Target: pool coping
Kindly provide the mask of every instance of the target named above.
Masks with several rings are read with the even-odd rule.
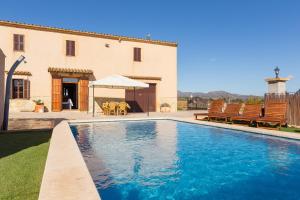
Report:
[[[39,196],[39,200],[47,200],[58,199],[62,200],[67,199],[74,199],[78,200],[82,199],[87,200],[101,200],[100,195],[98,192],[77,144],[70,128],[70,124],[75,123],[107,122],[122,121],[160,120],[171,120],[207,126],[227,129],[240,131],[288,139],[300,140],[300,134],[280,131],[233,125],[212,122],[202,121],[191,119],[186,119],[178,117],[145,117],[141,118],[124,118],[104,119],[72,120],[65,120],[59,123],[53,130],[47,159]]]
[[[62,200],[67,199],[78,200],[82,199],[87,200],[99,200],[101,199],[94,183],[83,158],[80,151],[78,146],[74,138],[69,125],[66,120],[59,123],[53,130],[45,168],[44,172],[40,191],[39,196],[39,200],[50,200],[57,199]]]
[[[74,123],[80,123],[99,122],[103,122],[124,121],[131,121],[152,120],[172,120],[190,123],[208,126],[227,129],[234,130],[251,133],[265,135],[276,137],[284,138],[287,139],[300,140],[300,133],[284,132],[286,131],[271,130],[259,128],[242,126],[233,124],[228,124],[215,122],[203,121],[199,120],[182,118],[178,117],[145,117],[143,118],[125,118],[103,119],[75,120],[71,120],[67,121],[71,124]]]

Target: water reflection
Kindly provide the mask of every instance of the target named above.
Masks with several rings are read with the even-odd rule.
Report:
[[[229,199],[297,199],[300,195],[300,143],[288,140],[235,131],[164,120],[152,121],[106,122],[97,123],[79,124],[72,128],[91,174],[97,187],[103,199]]]
[[[133,181],[138,182],[142,185],[151,186],[158,186],[162,184],[160,177],[169,176],[176,173],[176,165],[177,161],[176,146],[177,138],[176,123],[172,122],[160,123],[156,121],[150,121],[142,122],[133,121],[131,122],[106,122],[86,124],[76,126],[77,137],[77,141],[85,158],[87,165],[98,188],[102,190],[115,188],[114,184],[128,184]],[[134,194],[133,187],[130,195]]]
[[[128,141],[147,140],[155,140],[155,138],[157,134],[157,130],[156,125],[157,127],[157,122],[153,121],[148,121],[147,123],[141,122],[143,123],[131,123],[125,124],[125,132],[126,138]]]

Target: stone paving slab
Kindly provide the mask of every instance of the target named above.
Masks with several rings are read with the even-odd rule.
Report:
[[[94,118],[91,113],[75,111],[63,111],[61,112],[48,112],[44,113],[24,112],[10,113],[9,130],[38,129],[42,129],[53,128],[63,120],[77,120],[82,119],[86,120],[103,119],[128,118],[147,117],[147,113],[131,113],[125,116],[111,116],[101,115],[97,112]],[[179,112],[167,113],[153,112],[149,113],[149,117],[173,117],[190,118],[195,111],[180,111]],[[197,112],[207,112],[205,111],[196,111]]]

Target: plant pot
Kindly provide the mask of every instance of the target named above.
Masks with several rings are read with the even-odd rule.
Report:
[[[160,110],[162,112],[170,112],[171,111],[170,107],[161,107]]]
[[[33,112],[42,113],[44,112],[44,105],[35,105],[35,111]]]

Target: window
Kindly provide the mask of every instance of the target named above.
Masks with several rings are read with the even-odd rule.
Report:
[[[139,62],[141,62],[141,48],[139,48],[135,47],[134,50],[134,61]]]
[[[14,48],[14,51],[24,51],[24,35],[16,34],[14,34],[14,46],[13,44]]]
[[[75,56],[75,41],[73,41],[67,40],[66,43],[66,55],[69,56]]]
[[[79,79],[77,78],[63,78],[63,83],[78,83],[79,81]]]
[[[15,99],[29,99],[30,97],[30,84],[29,80],[19,79],[13,79],[12,82],[12,98]]]

